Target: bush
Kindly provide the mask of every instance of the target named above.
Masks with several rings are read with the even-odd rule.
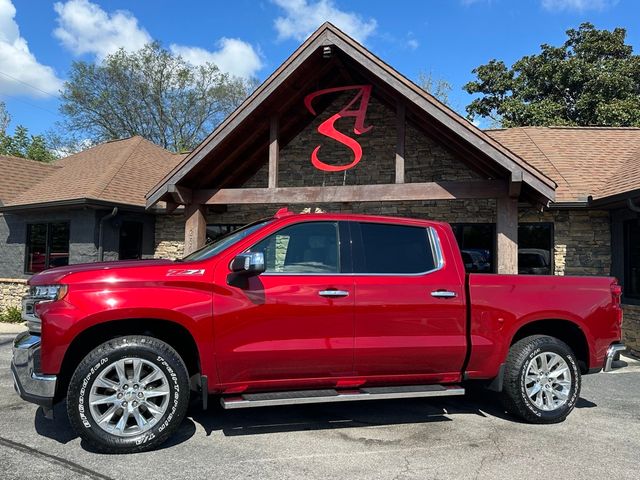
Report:
[[[21,312],[20,308],[12,306],[7,308],[2,312],[0,312],[0,322],[11,323],[21,323],[24,321],[21,316]]]

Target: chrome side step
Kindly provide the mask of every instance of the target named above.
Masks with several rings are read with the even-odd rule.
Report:
[[[408,398],[437,397],[444,396],[464,395],[465,388],[455,385],[420,385],[416,386],[378,387],[371,387],[348,390],[339,390],[331,389],[260,393],[253,393],[234,396],[222,397],[220,401],[223,409],[231,409],[286,405],[322,403],[369,400]]]

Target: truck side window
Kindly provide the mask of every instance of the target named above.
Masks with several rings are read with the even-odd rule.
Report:
[[[364,264],[356,266],[356,273],[381,274],[414,274],[428,272],[435,268],[434,254],[429,237],[427,229],[421,227],[363,222],[359,224],[362,237]]]
[[[263,252],[265,257],[266,273],[339,273],[338,227],[336,222],[305,222],[286,227],[269,236],[250,248],[250,252]]]

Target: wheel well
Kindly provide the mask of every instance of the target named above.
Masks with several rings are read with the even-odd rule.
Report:
[[[576,356],[579,366],[584,374],[589,368],[589,347],[585,335],[578,325],[570,321],[549,319],[536,321],[523,326],[517,331],[512,340],[511,345],[524,338],[533,335],[546,335],[554,337],[566,343],[572,350]]]
[[[69,346],[65,354],[60,371],[57,388],[57,397],[63,397],[66,393],[66,389],[76,367],[89,352],[99,345],[111,339],[127,335],[145,335],[160,339],[176,350],[185,363],[190,376],[200,373],[200,361],[196,343],[189,331],[181,325],[170,321],[154,319],[122,319],[98,324],[85,330],[75,337]]]

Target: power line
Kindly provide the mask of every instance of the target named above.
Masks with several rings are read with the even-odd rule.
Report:
[[[0,71],[0,75],[1,75],[25,85],[48,96],[56,98],[60,95],[50,93],[50,92],[45,91],[29,83],[23,81],[15,77],[4,72]]]
[[[44,107],[42,107],[38,105],[33,104],[22,99],[17,97],[11,97],[10,101],[18,101],[35,108],[37,108],[44,111],[56,116],[60,116],[60,112],[55,112]],[[9,100],[8,96],[7,98],[6,96],[6,100]]]

